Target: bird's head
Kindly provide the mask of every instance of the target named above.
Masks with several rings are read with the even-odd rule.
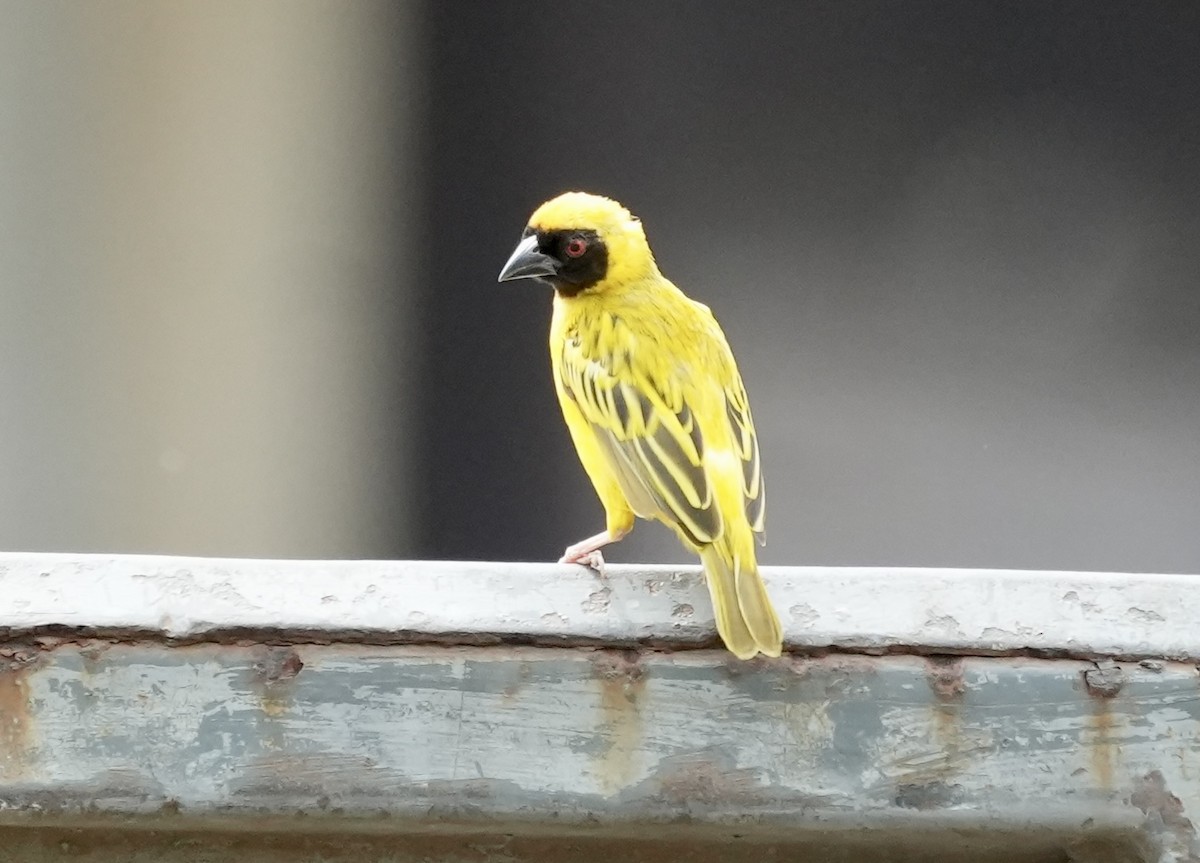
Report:
[[[585,291],[605,290],[631,283],[657,272],[641,223],[616,201],[600,196],[579,192],[567,192],[543,204],[533,213],[519,243],[499,274],[499,281],[533,278],[549,282],[561,296],[574,296]]]

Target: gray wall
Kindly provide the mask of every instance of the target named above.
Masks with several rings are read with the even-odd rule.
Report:
[[[419,47],[416,10],[384,3],[190,2],[0,2],[0,400],[0,548],[354,556],[410,536],[407,508],[396,503],[408,466],[406,415],[389,371],[411,354],[413,207],[395,207],[396,197],[416,199],[411,180],[418,129],[408,68]]]

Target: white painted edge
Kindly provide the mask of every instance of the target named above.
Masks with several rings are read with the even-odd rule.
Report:
[[[711,640],[714,626],[708,595],[697,567],[610,565],[606,582],[582,567],[549,564],[429,561],[295,561],[218,559],[156,556],[0,553],[0,631],[12,636],[53,627],[154,633],[167,638],[203,639],[206,634],[232,630],[312,631],[369,640],[406,632],[439,637],[500,635],[537,640],[580,639],[621,643],[636,641],[686,645]],[[1074,656],[1152,657],[1182,660],[1200,660],[1200,577],[1184,575],[897,568],[767,567],[763,571],[791,647],[858,650],[915,649],[924,652],[1060,652]]]

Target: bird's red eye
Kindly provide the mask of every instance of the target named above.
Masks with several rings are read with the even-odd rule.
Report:
[[[586,240],[576,237],[569,240],[565,247],[565,251],[568,257],[575,258],[581,257],[587,251],[587,245]]]

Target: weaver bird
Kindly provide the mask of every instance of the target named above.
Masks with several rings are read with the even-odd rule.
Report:
[[[500,273],[499,282],[533,277],[554,287],[553,314],[549,340],[555,388],[573,443],[604,507],[607,530],[568,547],[561,561],[602,567],[601,548],[628,535],[637,516],[666,523],[702,559],[720,636],[730,651],[740,658],[781,655],[782,630],[756,566],[755,540],[764,541],[765,494],[758,446],[745,389],[723,332],[707,307],[690,299],[659,272],[640,222],[615,200],[572,191],[543,204],[532,214],[521,240]]]

